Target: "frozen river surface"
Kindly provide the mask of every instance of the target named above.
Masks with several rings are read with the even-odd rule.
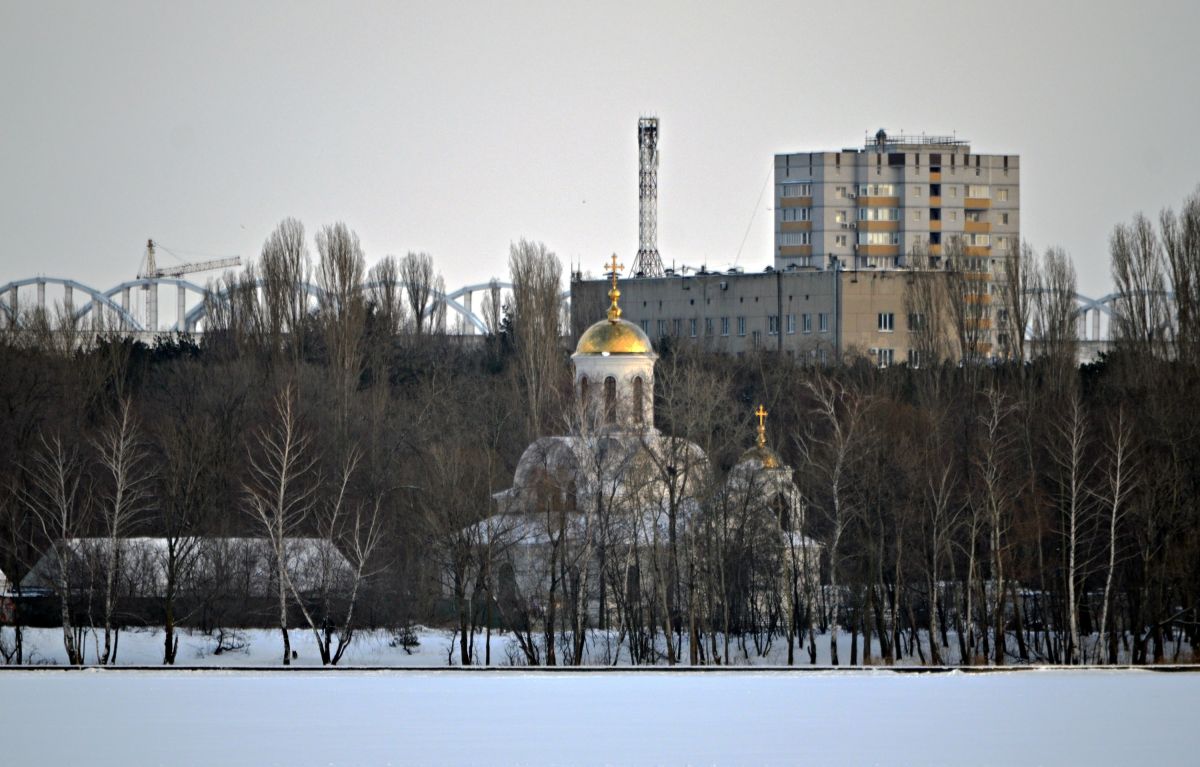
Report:
[[[268,671],[20,671],[0,673],[0,727],[5,765],[440,765],[444,764],[781,765],[1096,765],[1200,763],[1200,732],[1195,715],[1200,698],[1200,674],[1139,671],[1032,671],[985,674],[898,674],[883,672],[554,673],[423,671],[341,671]]]

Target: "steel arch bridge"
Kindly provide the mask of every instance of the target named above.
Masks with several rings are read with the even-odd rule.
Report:
[[[1081,341],[1110,341],[1112,336],[1112,324],[1115,318],[1115,306],[1123,299],[1127,298],[1126,294],[1115,292],[1109,293],[1099,298],[1094,298],[1075,292],[1072,296],[1076,304],[1074,314],[1078,321],[1078,332]],[[1169,302],[1174,302],[1174,293],[1165,291],[1150,293],[1139,291],[1133,296],[1159,295]],[[1050,292],[1045,289],[1025,290],[1025,295],[1036,297],[1037,295]],[[1090,323],[1091,329],[1088,333]]]
[[[137,333],[180,332],[195,333],[207,318],[208,298],[228,301],[228,289],[213,290],[190,281],[176,278],[142,278],[123,282],[106,290],[99,290],[73,279],[44,276],[37,276],[12,281],[0,286],[0,317],[10,325],[15,324],[25,303],[22,299],[31,289],[37,293],[33,306],[44,312],[47,306],[46,289],[47,285],[61,288],[63,293],[62,308],[76,321],[108,312],[116,319],[121,330]],[[474,294],[513,289],[511,283],[494,279],[488,282],[469,284],[448,292],[430,289],[430,305],[425,313],[426,317],[445,310],[452,311],[462,318],[472,334],[488,333],[485,318],[474,310]],[[157,290],[164,287],[176,289],[176,322],[168,328],[148,328],[135,314],[130,298],[134,289]],[[311,283],[303,283],[300,288],[308,302],[319,302],[324,294],[320,287]],[[570,290],[561,292],[560,299],[564,308],[569,308]],[[75,292],[86,295],[89,299],[76,309]],[[377,287],[378,283],[365,283],[359,290],[366,291]],[[262,288],[264,283],[259,279],[255,287]]]

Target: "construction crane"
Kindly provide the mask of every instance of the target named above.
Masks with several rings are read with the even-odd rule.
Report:
[[[166,277],[177,277],[187,274],[239,266],[241,261],[239,256],[182,264],[161,269],[156,263],[154,239],[148,239],[143,268],[138,275],[139,279],[155,280]],[[147,292],[146,298],[147,318],[147,331],[158,332],[158,287],[156,283],[143,285],[143,290]],[[179,289],[179,327],[182,331],[184,309],[184,289]]]

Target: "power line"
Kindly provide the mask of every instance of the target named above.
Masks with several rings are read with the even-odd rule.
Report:
[[[737,265],[744,246],[760,208],[762,199],[774,169],[773,163],[770,169],[769,169],[753,209],[751,217],[736,255],[733,263],[733,267]]]

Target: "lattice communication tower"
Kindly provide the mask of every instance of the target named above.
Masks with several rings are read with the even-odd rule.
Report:
[[[640,166],[639,171],[639,249],[630,274],[636,277],[660,277],[664,275],[664,268],[657,247],[657,220],[658,118],[649,117],[639,119],[638,135]]]

